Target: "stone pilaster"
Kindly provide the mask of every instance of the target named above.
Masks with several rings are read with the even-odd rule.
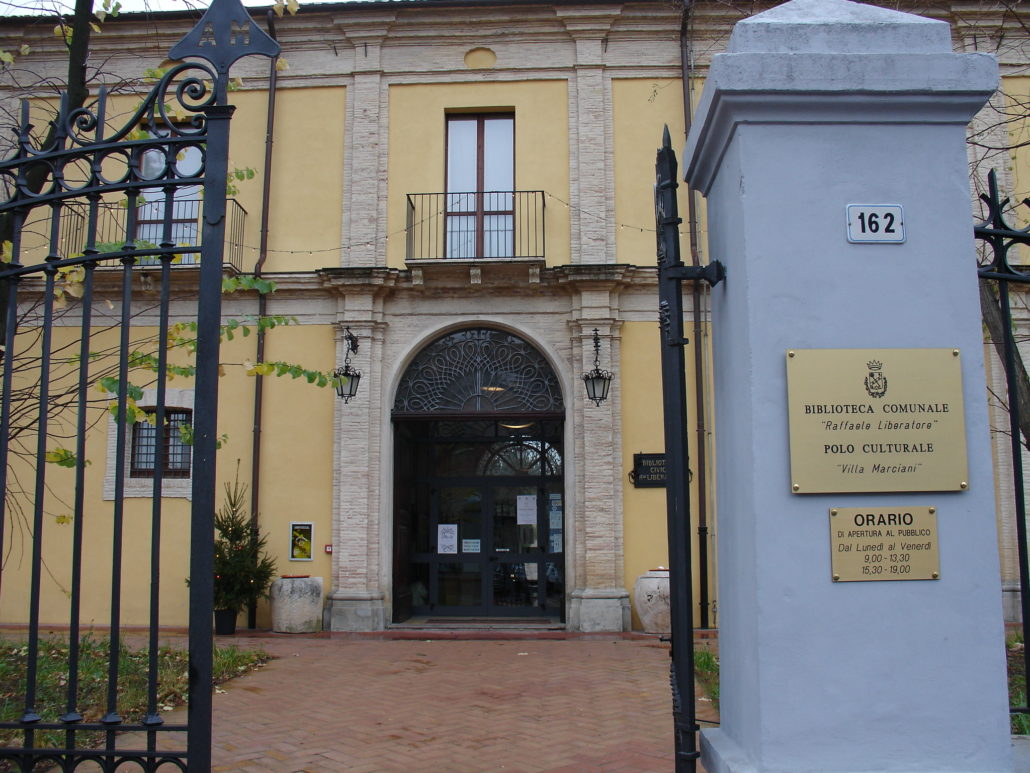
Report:
[[[584,631],[622,631],[630,628],[629,598],[623,582],[623,534],[621,477],[618,464],[621,454],[618,323],[610,313],[606,316],[584,316],[571,324],[576,366],[580,374],[593,370],[595,356],[593,330],[597,328],[600,344],[599,367],[615,372],[608,400],[596,405],[587,398],[581,383],[576,383],[573,396],[574,454],[577,461],[574,479],[576,489],[574,519],[575,586],[570,589],[569,625],[572,629]],[[581,307],[588,312],[610,308],[610,288],[585,288],[581,293]]]
[[[384,580],[381,576],[380,467],[381,371],[384,325],[376,320],[378,302],[375,295],[362,293],[346,297],[347,310],[338,324],[336,339],[338,366],[342,365],[347,351],[346,328],[358,338],[358,351],[351,354],[351,364],[363,373],[357,394],[349,403],[337,402],[334,431],[334,455],[333,582],[325,613],[325,628],[329,630],[366,631],[383,629],[386,625]]]
[[[604,70],[604,60],[608,34],[621,9],[577,7],[573,8],[558,7],[557,12],[575,43],[576,60],[574,73],[569,85],[570,169],[571,198],[576,205],[571,211],[573,263],[614,263],[614,241],[607,224],[614,221],[614,191],[610,158],[610,97]]]
[[[386,14],[381,17],[366,20],[360,25],[346,24],[340,29],[353,47],[353,80],[347,91],[345,129],[347,141],[344,168],[344,185],[341,266],[370,266],[385,265],[385,243],[388,116],[388,103],[382,79],[381,50],[394,14]]]

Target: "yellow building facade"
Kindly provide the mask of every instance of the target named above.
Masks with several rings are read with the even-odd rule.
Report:
[[[276,314],[290,322],[268,332],[260,355],[255,334],[223,343],[218,480],[245,482],[280,574],[322,578],[326,630],[355,631],[493,619],[561,625],[573,631],[625,631],[641,625],[630,597],[638,575],[669,564],[664,489],[633,484],[634,456],[663,452],[653,197],[655,153],[666,125],[679,146],[690,122],[684,99],[699,92],[706,68],[740,15],[712,2],[684,7],[646,0],[578,3],[401,2],[311,5],[274,23],[286,68],[255,59],[236,64],[230,164],[255,175],[236,184],[241,226],[232,238],[233,272],[258,272],[278,286],[263,302],[246,290],[224,296],[224,321]],[[715,544],[718,537],[711,463],[705,293],[691,298],[688,287],[687,383],[704,398],[690,398],[695,620],[717,627]],[[145,569],[152,489],[114,449],[115,422],[106,416],[93,424],[87,442],[90,522],[104,524],[115,469],[127,464],[126,545],[136,560],[123,567],[123,624],[144,624],[148,610]],[[174,13],[107,18],[90,54],[110,83],[138,80],[196,21],[194,14]],[[186,624],[189,477],[166,479],[162,625]],[[42,620],[55,626],[66,622],[71,523],[57,491],[48,500],[48,546]],[[293,363],[326,372],[349,359],[362,373],[357,395],[348,402],[300,378],[247,375],[257,361]],[[7,531],[0,623],[24,622],[29,531],[16,525]],[[32,48],[19,62],[44,73],[60,71],[67,52],[46,26],[8,18],[0,34]],[[684,186],[680,192],[684,253],[706,263],[702,205],[692,209]],[[81,620],[104,620],[113,578],[96,563]],[[596,365],[615,374],[606,401],[588,401],[581,376]],[[956,24],[956,46],[982,45],[964,16],[944,6],[933,11]],[[190,378],[172,380],[169,405],[187,415],[192,405]],[[175,266],[175,292],[190,295],[195,266]],[[147,267],[140,266],[139,314],[146,315]],[[268,605],[261,603],[256,624],[270,625]],[[4,103],[23,95],[8,81]]]

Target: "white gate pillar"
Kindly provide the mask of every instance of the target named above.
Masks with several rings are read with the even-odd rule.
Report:
[[[737,24],[726,54],[715,56],[684,156],[685,178],[708,199],[710,253],[726,265],[726,280],[712,290],[719,522],[721,728],[703,731],[703,761],[709,773],[1001,772],[1011,770],[994,503],[964,126],[997,85],[997,67],[988,56],[953,54],[948,24],[844,0],[795,0]],[[830,481],[824,493],[794,493],[789,443],[802,422],[788,417],[788,350],[960,350],[958,405],[965,409],[965,431],[943,455],[963,455],[968,464],[966,485],[928,485],[930,491]],[[830,509],[905,510],[931,507],[935,511],[940,577],[909,581],[834,581],[831,569]],[[846,215],[848,204],[901,207],[905,241],[898,243],[849,242]],[[892,395],[902,395],[904,363],[887,368],[888,397],[866,396],[858,373],[859,401],[879,412]],[[820,402],[855,402],[830,390]],[[831,375],[819,372],[810,380],[832,383]],[[856,464],[847,474],[868,482]],[[847,429],[841,439],[862,437]]]

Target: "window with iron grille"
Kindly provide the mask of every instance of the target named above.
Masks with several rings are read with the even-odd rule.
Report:
[[[182,434],[182,427],[191,425],[192,412],[187,410],[166,410],[163,426],[148,422],[137,422],[133,429],[130,469],[130,477],[154,478],[157,463],[159,446],[163,450],[162,473],[163,477],[186,478],[190,477],[191,447],[184,442]],[[147,413],[156,414],[155,410]]]

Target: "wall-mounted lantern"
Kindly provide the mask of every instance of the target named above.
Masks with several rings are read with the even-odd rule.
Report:
[[[599,364],[600,340],[598,328],[593,328],[594,368],[582,376],[586,388],[588,399],[593,401],[598,406],[607,398],[613,376],[611,372],[600,369]]]
[[[362,373],[351,366],[350,355],[358,351],[358,340],[348,327],[344,335],[347,345],[343,367],[336,369],[333,373],[335,380],[335,386],[337,394],[346,403],[356,395]]]

